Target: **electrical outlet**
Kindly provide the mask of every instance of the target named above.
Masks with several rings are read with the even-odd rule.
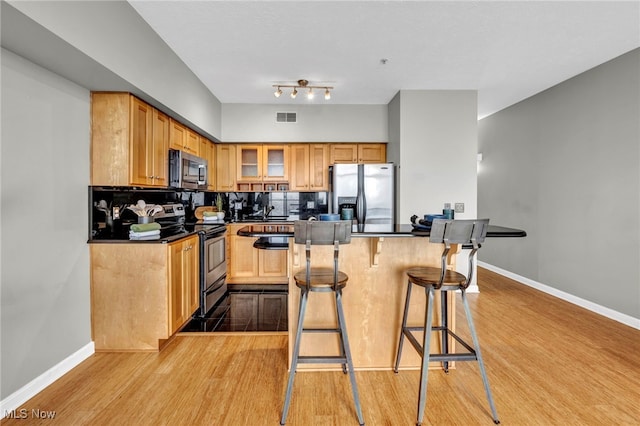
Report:
[[[451,203],[444,203],[444,209],[451,209]]]
[[[455,203],[455,213],[464,213],[464,203]]]
[[[312,209],[315,208],[315,202],[313,201],[307,201],[307,207],[308,209]]]

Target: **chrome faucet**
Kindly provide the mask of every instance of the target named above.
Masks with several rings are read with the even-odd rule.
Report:
[[[264,206],[263,209],[263,220],[265,220],[266,221],[270,213],[273,211],[275,207],[273,206]]]

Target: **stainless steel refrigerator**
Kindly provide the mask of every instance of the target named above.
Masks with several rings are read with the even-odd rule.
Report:
[[[331,209],[333,213],[341,214],[343,208],[354,208],[354,217],[359,225],[372,224],[394,224],[395,204],[395,169],[393,163],[383,163],[381,164],[336,164],[332,166],[332,192],[331,196],[332,204]]]

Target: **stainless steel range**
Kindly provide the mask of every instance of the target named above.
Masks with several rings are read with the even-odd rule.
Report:
[[[226,226],[223,224],[207,225],[195,225],[198,230],[200,245],[200,308],[197,315],[203,317],[225,296],[227,291],[226,276],[227,270],[226,247]]]

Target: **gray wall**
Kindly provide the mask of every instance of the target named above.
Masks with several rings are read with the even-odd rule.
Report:
[[[88,204],[87,184],[89,177],[89,91],[88,91],[3,49],[1,55],[1,207],[0,211],[1,247],[0,265],[1,275],[1,365],[0,398],[4,398],[61,361],[91,342],[90,323],[89,255],[87,243]]]
[[[2,4],[2,46],[90,90],[130,91],[159,109],[178,119],[208,137],[218,141],[221,137],[221,105],[219,101],[126,1],[12,1]]]
[[[490,217],[493,222],[526,230],[529,236],[517,243],[512,240],[490,240],[478,254],[482,261],[634,318],[640,317],[640,48],[568,80],[552,88],[480,121],[479,128],[479,149],[483,156],[478,178],[478,215]]]
[[[387,118],[387,105],[280,105],[276,104],[263,105],[249,104],[224,104],[222,110],[223,142],[386,142],[388,137]],[[276,112],[295,112],[297,116],[297,123],[276,123]]]

